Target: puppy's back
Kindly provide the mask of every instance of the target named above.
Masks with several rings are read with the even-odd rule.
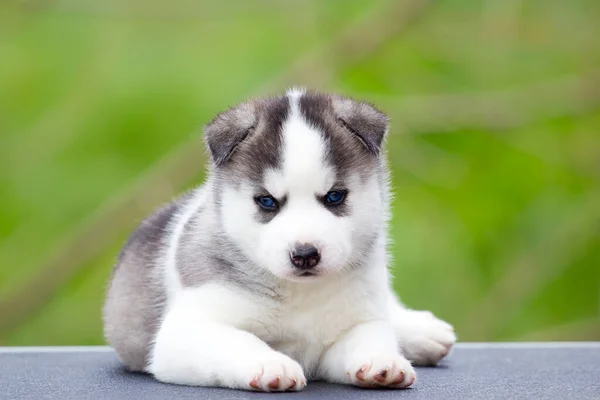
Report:
[[[168,242],[170,226],[185,202],[185,198],[181,198],[161,208],[141,223],[122,249],[117,263],[114,268],[104,307],[104,322],[105,336],[108,342],[117,352],[125,365],[131,370],[142,371],[147,364],[149,351],[154,336],[158,328],[166,299],[162,263]]]

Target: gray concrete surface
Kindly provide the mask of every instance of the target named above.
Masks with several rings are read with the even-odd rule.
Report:
[[[471,344],[459,344],[449,358],[436,368],[418,368],[419,380],[413,388],[404,390],[368,390],[311,381],[306,390],[299,393],[270,394],[207,388],[190,387],[162,384],[145,375],[127,373],[122,369],[114,352],[106,347],[0,348],[0,399],[208,399],[213,400],[236,399],[340,399],[355,400],[380,399],[600,399],[600,343]]]

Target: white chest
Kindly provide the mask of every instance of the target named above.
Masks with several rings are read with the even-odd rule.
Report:
[[[383,277],[369,274],[301,285],[292,285],[282,288],[280,298],[274,299],[240,290],[236,287],[216,284],[208,284],[198,288],[184,290],[183,296],[197,318],[220,322],[252,333],[267,343],[274,349],[288,355],[300,363],[308,375],[314,374],[323,353],[347,331],[357,323],[388,317],[387,296],[387,281]]]
[[[358,323],[386,317],[385,297],[373,286],[363,280],[341,280],[336,282],[328,282],[323,286],[295,287],[288,292],[282,301],[269,307],[269,312],[263,313],[249,329],[275,349],[298,361],[309,375],[316,370],[321,355],[348,330]]]

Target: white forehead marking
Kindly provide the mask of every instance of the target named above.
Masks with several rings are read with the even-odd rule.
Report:
[[[287,92],[290,103],[290,112],[282,127],[283,144],[282,165],[282,171],[270,171],[266,174],[265,181],[266,188],[274,197],[280,197],[287,194],[305,194],[310,195],[326,193],[335,182],[335,175],[333,170],[323,162],[326,149],[326,145],[319,130],[307,123],[300,113],[299,100],[304,91],[300,89],[293,89]]]
[[[305,93],[305,89],[300,87],[292,87],[287,91],[287,95],[290,100],[290,104],[293,112],[299,112],[299,105],[298,105],[300,97]]]

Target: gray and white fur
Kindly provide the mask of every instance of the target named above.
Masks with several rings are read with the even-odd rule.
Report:
[[[122,250],[112,276],[104,309],[105,336],[129,370],[152,373],[158,380],[170,383],[267,391],[302,390],[310,378],[369,387],[406,388],[417,379],[412,364],[437,364],[449,351],[456,339],[452,327],[428,312],[409,310],[402,305],[391,288],[387,251],[390,192],[385,143],[389,128],[387,116],[370,104],[334,94],[293,89],[281,96],[249,100],[220,114],[205,127],[205,139],[212,159],[205,184],[181,196],[142,222]]]

